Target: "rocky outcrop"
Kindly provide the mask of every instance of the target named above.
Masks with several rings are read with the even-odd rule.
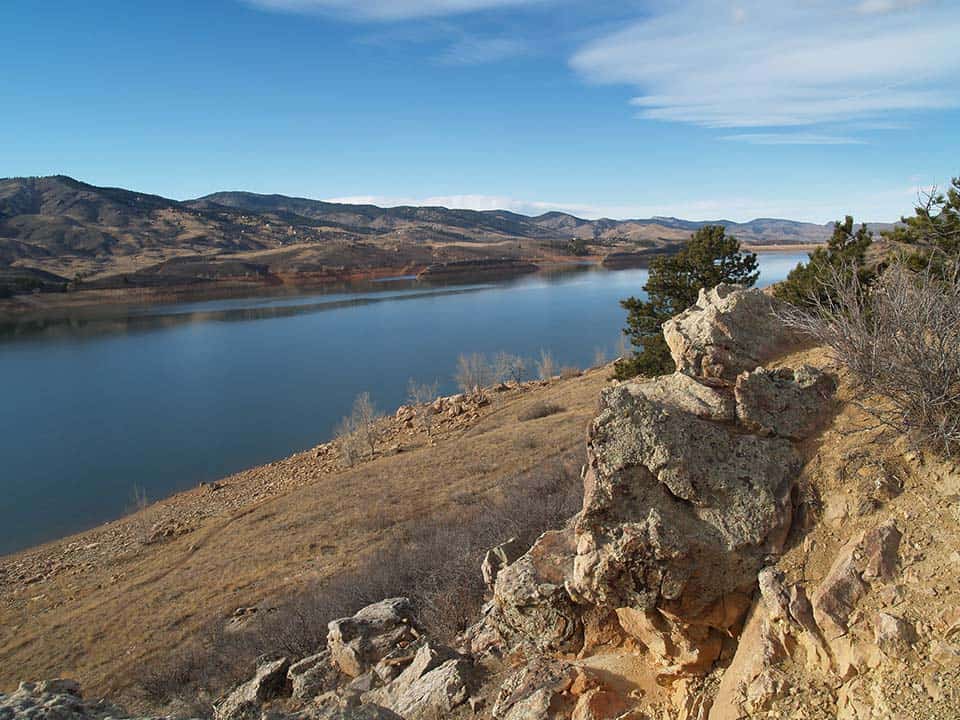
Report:
[[[14,693],[6,694],[0,693],[0,720],[104,720],[108,718],[118,719],[131,717],[118,707],[103,701],[96,702],[84,700],[79,684],[74,681],[65,679],[55,679],[38,682],[22,682]]]
[[[226,695],[215,707],[216,720],[237,720],[266,717],[276,720],[363,720],[435,720],[446,717],[468,699],[472,682],[472,667],[468,659],[448,648],[431,641],[417,625],[413,605],[408,598],[391,598],[363,608],[352,616],[329,622],[325,649],[291,664],[285,659],[264,661],[258,667],[255,676]],[[282,698],[282,708],[275,708],[273,701]],[[303,708],[291,714],[287,710],[288,706]]]
[[[665,323],[663,333],[679,372],[707,380],[733,382],[740,373],[749,372],[791,349],[799,340],[777,317],[777,301],[758,290],[745,291],[738,286],[722,284],[712,289],[701,290],[696,304]]]
[[[214,706],[214,716],[216,720],[240,720],[259,717],[261,705],[286,693],[288,686],[287,673],[290,663],[285,657],[260,663],[253,678],[236,688]]]
[[[416,626],[414,608],[408,598],[391,598],[364,608],[351,617],[335,620],[329,623],[327,645],[332,663],[345,675],[355,678],[369,671],[383,658],[398,648],[408,645],[422,634]]]
[[[801,467],[794,443],[813,433],[834,386],[830,379],[815,369],[769,370],[759,366],[796,342],[776,318],[774,302],[760,291],[723,286],[701,295],[698,305],[677,317],[665,332],[679,371],[670,376],[629,382],[606,389],[588,435],[583,508],[568,528],[543,535],[529,552],[497,573],[492,602],[482,623],[472,634],[475,650],[499,642],[501,650],[531,656],[559,652],[589,654],[597,643],[637,647],[662,682],[687,687],[682,679],[707,674],[744,623],[762,568],[781,550],[793,517],[793,490]],[[556,701],[556,693],[532,691],[517,701],[532,718]],[[710,702],[679,702],[704,718]]]

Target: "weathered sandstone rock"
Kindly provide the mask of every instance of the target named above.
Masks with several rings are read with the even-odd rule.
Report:
[[[482,562],[481,572],[484,582],[488,589],[493,590],[498,573],[520,557],[523,551],[521,546],[516,538],[512,538],[498,545],[487,552]]]
[[[696,377],[732,382],[741,372],[750,371],[789,350],[798,340],[775,315],[778,302],[757,289],[745,290],[739,286],[723,284],[709,290],[701,290],[696,304],[664,324],[663,333],[679,372]]]
[[[214,708],[214,717],[218,720],[240,720],[244,718],[258,718],[262,704],[283,694],[287,686],[287,671],[290,665],[286,657],[260,663],[253,678],[237,687],[216,704]]]
[[[300,701],[306,701],[333,689],[345,679],[336,666],[332,663],[330,650],[325,651],[302,659],[289,667],[287,675],[291,685],[293,699]]]
[[[502,638],[510,645],[523,644],[540,651],[551,650],[577,651],[582,643],[582,625],[580,616],[563,584],[572,573],[575,551],[573,529],[568,528],[560,531],[549,531],[543,534],[526,554],[499,572],[495,583],[493,611],[488,618]]]
[[[564,696],[571,688],[578,676],[578,669],[571,663],[563,661],[555,661],[544,658],[537,658],[515,672],[503,683],[491,713],[496,720],[552,720],[563,717],[572,709],[572,699]]]
[[[753,432],[796,439],[802,439],[808,436],[813,430],[835,388],[833,380],[827,375],[812,367],[803,366],[794,370],[787,368],[775,370],[760,368],[737,376],[735,389],[737,417],[742,424]]]
[[[469,693],[468,684],[469,667],[467,662],[449,649],[425,641],[420,644],[404,669],[386,685],[362,694],[363,702],[382,706],[397,713],[407,720],[427,720],[444,717],[467,699]]]
[[[351,617],[335,620],[329,623],[327,643],[333,664],[344,674],[355,678],[370,670],[384,657],[397,648],[413,642],[421,634],[416,626],[412,603],[406,598],[391,598],[364,608]]]
[[[38,682],[22,682],[14,693],[6,694],[0,693],[0,719],[5,720],[98,720],[108,717],[125,717],[124,713],[118,708],[106,703],[93,703],[84,701],[78,684],[71,680],[57,679]]]

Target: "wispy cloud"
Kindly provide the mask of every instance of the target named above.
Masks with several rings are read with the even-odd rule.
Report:
[[[570,64],[592,82],[633,84],[642,93],[632,101],[641,118],[694,124],[711,127],[779,127],[880,118],[903,112],[948,108],[960,105],[960,60],[955,38],[960,37],[960,8],[954,3],[924,5],[900,0],[875,0],[834,2],[746,0],[734,6],[722,0],[681,0],[668,10],[589,44],[573,56]]]
[[[464,37],[446,49],[439,57],[441,63],[451,65],[481,65],[500,61],[520,55],[527,51],[526,45],[517,39],[505,38]]]
[[[465,14],[478,11],[540,3],[546,0],[247,0],[252,4],[268,9],[298,12],[313,12],[332,13],[360,20],[392,21]]]
[[[563,212],[585,219],[606,218],[620,220],[671,217],[697,221],[726,219],[736,221],[746,221],[760,217],[788,217],[792,219],[805,220],[812,218],[814,222],[824,222],[831,216],[827,212],[820,221],[816,206],[797,204],[791,207],[757,198],[735,196],[711,198],[696,198],[679,202],[673,201],[627,204],[592,204],[579,202],[531,200],[506,196],[479,194],[459,194],[419,197],[408,196],[364,195],[328,198],[327,202],[395,207],[399,206],[438,207],[484,211],[506,211],[535,216],[550,212]]]
[[[758,145],[852,145],[867,144],[864,140],[853,137],[811,133],[746,133],[723,136],[722,140]]]

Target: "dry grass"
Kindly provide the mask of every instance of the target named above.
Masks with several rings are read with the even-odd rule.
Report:
[[[475,423],[463,428],[437,430],[430,445],[424,433],[411,433],[404,451],[336,472],[319,473],[313,451],[223,480],[221,490],[200,489],[148,507],[150,515],[199,505],[207,514],[198,514],[192,532],[155,545],[134,545],[113,552],[109,539],[122,532],[130,518],[2,561],[0,574],[0,690],[13,689],[20,680],[67,676],[80,680],[90,695],[128,696],[135,677],[241,607],[272,604],[300,589],[361,568],[407,542],[428,517],[434,525],[458,526],[500,501],[509,482],[534,468],[583,451],[583,430],[595,411],[598,394],[607,379],[601,370],[532,390],[498,396]],[[44,567],[74,563],[67,549],[72,545],[84,549],[83,561],[31,584],[13,581],[18,563]],[[519,432],[516,418],[530,406],[544,401],[561,405],[567,411],[526,425]],[[236,508],[208,509],[211,497],[236,497]],[[528,442],[516,443],[520,433]]]

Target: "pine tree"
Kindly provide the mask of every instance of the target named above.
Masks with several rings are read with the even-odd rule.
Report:
[[[649,277],[643,288],[647,295],[646,301],[631,296],[620,303],[627,312],[627,326],[623,331],[637,351],[629,357],[623,358],[615,365],[615,376],[621,380],[641,374],[650,376],[665,374],[674,371],[674,364],[662,334],[662,326],[665,321],[695,303],[701,288],[711,288],[724,282],[752,286],[758,278],[757,258],[754,253],[742,251],[738,239],[727,235],[723,226],[709,225],[698,229],[681,250],[675,254],[658,257],[651,261]]]

